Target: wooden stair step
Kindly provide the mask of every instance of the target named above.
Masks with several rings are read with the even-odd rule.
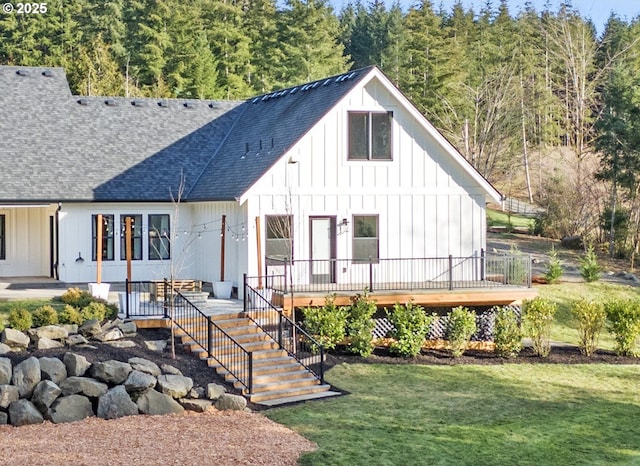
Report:
[[[253,393],[257,393],[282,390],[317,385],[320,383],[312,374],[308,373],[307,376],[293,379],[272,381],[273,382],[255,383],[253,385]],[[242,388],[242,386],[234,384],[238,388]]]
[[[270,391],[260,393],[256,393],[249,395],[250,402],[258,403],[275,399],[297,397],[305,395],[325,392],[330,390],[331,386],[327,384],[320,384],[318,385]]]

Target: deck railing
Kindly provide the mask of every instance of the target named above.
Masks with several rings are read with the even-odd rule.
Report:
[[[380,259],[361,260],[343,259],[317,260],[294,260],[291,264],[286,260],[270,258],[266,273],[267,277],[274,274],[273,289],[283,293],[294,292],[357,292],[366,288],[370,291],[441,289],[452,290],[456,289],[487,288],[501,286],[520,286],[531,287],[531,260],[529,255],[519,254],[485,255],[483,251],[479,256],[455,257]]]
[[[186,298],[178,289],[171,290],[170,282],[132,282],[126,281],[125,304],[125,314],[127,318],[131,316],[159,316],[170,319],[173,324],[192,340],[192,344],[201,348],[208,358],[212,358],[242,385],[247,393],[252,393],[253,387],[253,354],[247,351],[220,327],[216,323],[211,317],[206,315]],[[161,299],[156,299],[153,286],[163,286]]]
[[[248,277],[244,274],[244,310],[247,316],[252,320],[279,345],[280,349],[284,350],[298,361],[324,384],[324,346],[318,342],[301,327],[285,315],[282,310],[273,306],[271,302],[273,289],[284,281],[284,275],[278,276],[274,275],[263,277]]]

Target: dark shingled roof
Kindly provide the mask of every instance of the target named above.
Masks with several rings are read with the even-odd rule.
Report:
[[[182,172],[185,182],[183,200],[232,200],[238,198],[367,73],[368,68],[240,102],[173,99],[81,97],[71,95],[63,69],[0,66],[0,160],[3,176],[0,185],[0,203],[76,201],[167,201],[177,194]]]

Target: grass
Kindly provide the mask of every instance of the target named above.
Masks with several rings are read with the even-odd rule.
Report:
[[[511,214],[510,216],[505,212],[487,209],[487,223],[491,226],[503,226],[509,228],[523,228],[528,229],[533,224],[534,220],[528,217],[524,217]]]
[[[527,365],[511,364],[491,366],[443,366],[342,364],[329,371],[327,379],[338,387],[350,391],[350,395],[323,401],[275,409],[265,412],[268,417],[293,429],[318,444],[318,451],[302,456],[300,463],[304,465],[405,465],[437,464],[473,465],[514,464],[525,465],[554,464],[640,464],[639,427],[636,420],[640,413],[640,374],[637,366],[601,365]]]
[[[583,299],[604,301],[612,299],[640,299],[640,290],[631,286],[600,282],[589,283],[579,282],[563,283],[552,285],[546,285],[538,287],[539,295],[558,304],[558,311],[555,317],[551,336],[552,340],[578,344],[577,324],[571,313],[571,307],[573,302]],[[599,348],[606,349],[613,349],[615,343],[612,337],[605,329],[601,335]]]
[[[12,309],[17,308],[25,309],[31,312],[44,305],[50,305],[59,311],[65,306],[59,299],[29,299],[26,300],[0,301],[0,320],[6,324],[9,313]]]

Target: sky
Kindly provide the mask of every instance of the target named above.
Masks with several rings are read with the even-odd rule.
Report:
[[[613,10],[621,19],[629,21],[640,14],[640,0],[565,0],[564,3],[570,3],[585,18],[591,19],[595,25],[599,35],[604,31],[604,25]],[[529,3],[538,11],[543,11],[548,3],[550,11],[558,11],[561,0],[530,0]],[[524,8],[526,0],[507,0],[512,17]],[[476,13],[485,5],[486,0],[462,0],[462,4],[467,8],[472,7]],[[441,4],[447,11],[455,4],[457,0],[431,0],[437,10]],[[340,11],[348,1],[330,0],[336,11]],[[418,2],[415,0],[400,0],[401,7],[405,10]],[[384,0],[389,8],[395,0]],[[500,0],[492,0],[492,4],[496,7],[500,4]],[[363,4],[367,4],[368,0],[363,0]]]

